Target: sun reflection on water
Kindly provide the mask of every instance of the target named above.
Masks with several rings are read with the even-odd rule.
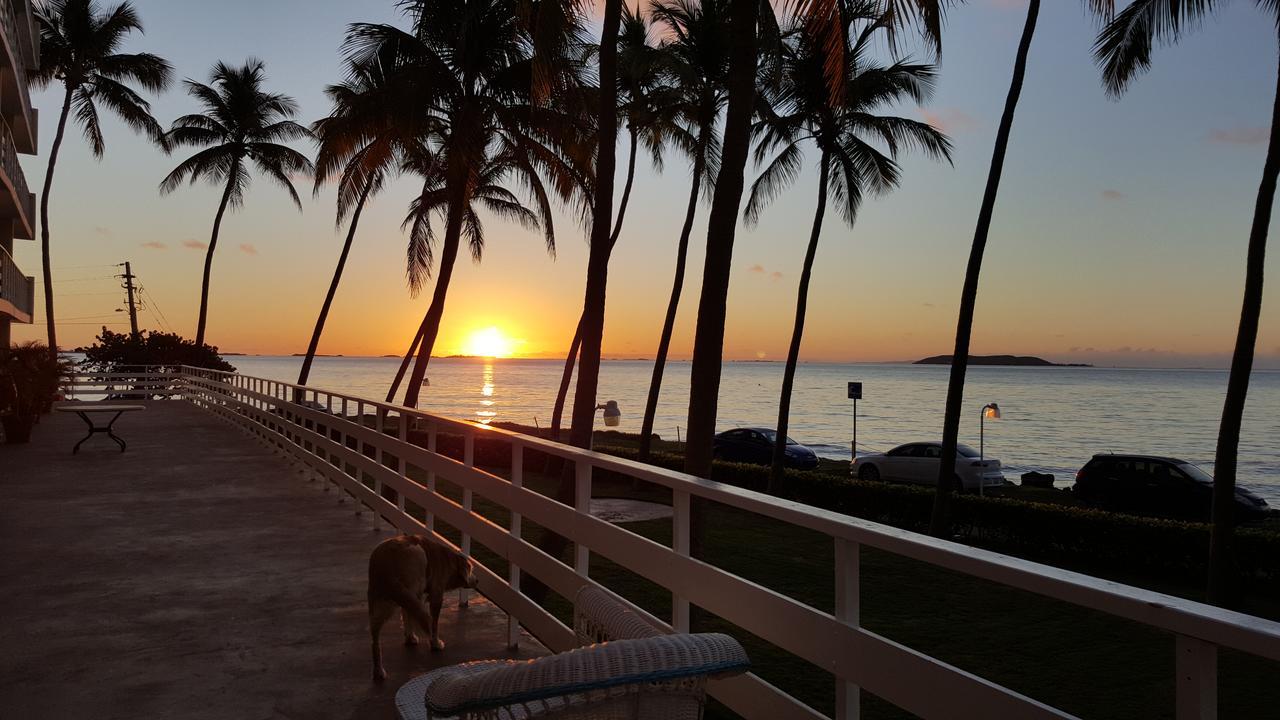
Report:
[[[485,399],[480,400],[481,409],[475,412],[481,424],[488,424],[496,417],[497,412],[491,408],[496,405],[496,401],[492,399],[495,391],[494,380],[494,364],[490,358],[483,366],[481,396]]]

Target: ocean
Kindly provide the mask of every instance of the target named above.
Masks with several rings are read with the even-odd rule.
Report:
[[[1003,419],[984,421],[986,455],[1001,460],[1010,479],[1028,470],[1053,473],[1059,486],[1070,486],[1076,472],[1094,453],[1127,452],[1169,455],[1193,462],[1211,473],[1220,413],[1228,375],[1227,370],[1039,367],[970,367],[960,441],[978,447],[980,407],[992,401],[999,404]],[[862,382],[864,398],[857,403],[858,453],[881,452],[906,442],[940,439],[948,367],[899,364],[807,364],[799,365],[793,395],[789,436],[827,458],[850,459],[854,407],[847,397],[847,382]],[[482,422],[501,421],[548,426],[562,367],[562,360],[448,358],[431,360],[420,408],[437,414]],[[1280,506],[1280,371],[1254,371],[1240,443],[1239,481],[1261,493],[1272,505]],[[721,381],[718,431],[740,426],[775,426],[783,368],[782,363],[726,362]],[[315,360],[309,385],[382,401],[400,360],[390,358],[322,357]],[[620,431],[639,432],[652,368],[652,361],[604,361],[597,398],[617,401],[622,411]],[[668,364],[654,431],[664,438],[683,436],[688,400],[690,363],[677,361]],[[233,356],[226,358],[244,375],[296,382],[301,357]]]

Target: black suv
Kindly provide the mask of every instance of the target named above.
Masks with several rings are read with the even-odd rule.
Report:
[[[1159,456],[1102,454],[1094,456],[1077,474],[1073,493],[1086,504],[1116,511],[1200,521],[1208,521],[1211,512],[1213,479],[1197,466],[1179,459]],[[1267,503],[1257,494],[1238,486],[1235,490],[1236,519],[1243,521],[1259,520],[1271,513]]]

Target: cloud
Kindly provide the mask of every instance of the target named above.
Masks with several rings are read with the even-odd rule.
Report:
[[[243,243],[239,245],[239,250],[244,253],[250,255],[256,256],[258,252],[255,246],[251,244],[247,243]]]
[[[764,267],[759,264],[754,264],[747,270],[752,273],[763,274],[766,272]]]
[[[992,7],[1003,10],[1024,9],[1027,5],[1027,0],[988,0],[988,4]]]
[[[934,303],[929,302],[925,302],[921,305],[926,308],[932,308],[936,307]]]
[[[149,249],[160,250],[168,249],[166,248],[168,247],[165,243],[157,241],[148,241],[150,242],[141,243],[141,247]]]
[[[192,239],[187,239],[181,243],[183,247],[190,249],[202,250],[208,247],[207,243],[202,242]]]
[[[775,281],[782,279],[783,275],[780,271],[775,271],[770,274],[770,278]]]
[[[94,226],[92,231],[96,234],[101,236],[108,237],[112,235],[112,232],[110,228],[103,226]]]
[[[1239,145],[1260,145],[1268,142],[1270,129],[1266,127],[1249,127],[1247,128],[1223,129],[1213,129],[1208,136],[1208,141],[1212,143]]]
[[[1126,199],[1127,195],[1120,191],[1113,189],[1104,189],[1101,193],[1102,197],[1107,200],[1118,201]]]
[[[976,129],[978,124],[974,117],[957,108],[951,107],[946,108],[930,109],[921,107],[916,110],[924,121],[938,130],[950,134],[961,134]]]

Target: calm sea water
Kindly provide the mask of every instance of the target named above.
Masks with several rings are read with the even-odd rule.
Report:
[[[1226,370],[974,367],[969,370],[960,440],[979,446],[979,410],[987,401],[999,403],[1004,419],[985,423],[986,453],[1003,461],[1011,477],[1027,470],[1055,473],[1060,485],[1070,484],[1077,469],[1097,452],[1135,452],[1172,455],[1211,469],[1219,417],[1227,380]],[[790,436],[828,458],[849,459],[853,414],[846,390],[847,381],[862,381],[865,398],[858,403],[858,453],[883,451],[905,442],[939,439],[947,381],[947,367],[886,364],[806,364],[799,366],[793,398]],[[464,419],[548,425],[562,366],[559,360],[501,359],[433,359],[421,406],[426,411]],[[1253,375],[1241,439],[1239,479],[1280,507],[1280,371],[1258,371]],[[775,424],[783,367],[780,363],[726,363],[722,380],[718,428]],[[382,400],[400,361],[391,358],[317,358],[310,385]],[[623,413],[621,430],[639,432],[652,366],[648,361],[605,361],[601,371],[599,399],[618,401]],[[690,363],[673,361],[668,368],[654,432],[674,439],[686,419]],[[227,358],[244,374],[295,382],[301,359],[294,357],[240,356]]]

